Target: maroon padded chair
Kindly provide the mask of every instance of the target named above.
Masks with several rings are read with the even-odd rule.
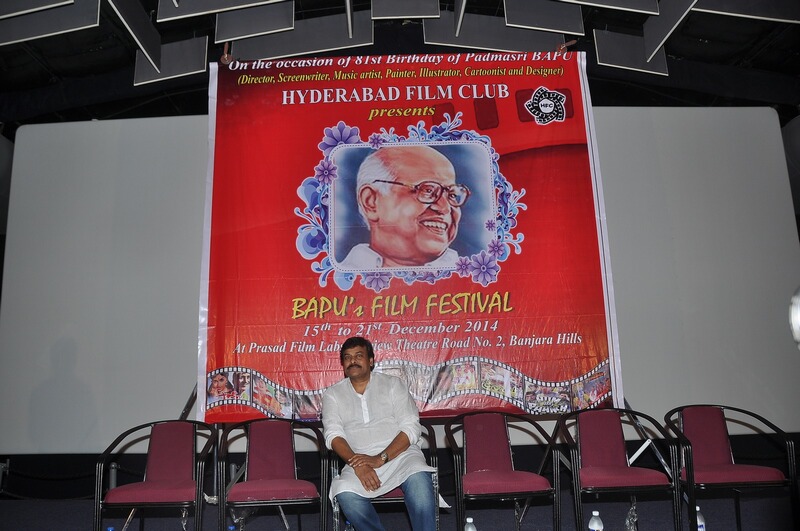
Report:
[[[673,508],[673,523],[676,531],[681,531],[682,523],[679,486],[676,479],[677,461],[677,446],[674,440],[655,419],[643,413],[624,408],[609,408],[575,411],[561,417],[556,431],[566,442],[570,450],[572,468],[574,509],[578,529],[583,529],[588,521],[583,517],[582,495],[589,494],[628,493],[634,501],[637,494],[667,494],[671,497]],[[661,470],[632,465],[629,461],[623,424],[629,424],[642,445],[660,444],[667,447],[669,454],[669,463],[662,457],[660,452],[656,453]]]
[[[179,508],[184,528],[189,511],[194,510],[195,531],[202,530],[204,467],[207,456],[216,443],[217,433],[215,428],[202,422],[183,420],[168,420],[143,424],[125,431],[103,452],[97,462],[95,492],[94,531],[100,531],[104,509],[131,509],[130,519],[138,510],[141,528],[143,524],[145,512],[149,509],[164,508]],[[146,467],[143,480],[118,486],[112,486],[104,493],[104,489],[108,483],[111,458],[118,457],[131,445],[146,439],[148,443]],[[202,450],[197,452],[197,440],[205,440]]]
[[[709,491],[716,489],[733,493],[735,502],[737,529],[741,531],[740,491],[745,490],[778,488],[788,490],[791,498],[795,529],[800,529],[800,518],[798,514],[800,503],[796,473],[796,458],[793,440],[773,423],[758,414],[739,408],[720,405],[686,405],[671,410],[665,416],[665,421],[670,429],[679,436],[683,466],[680,473],[681,484],[686,494],[690,523],[696,522],[697,490]],[[781,459],[785,462],[784,470],[773,467],[736,462],[728,431],[728,423],[734,423],[762,436],[772,439],[775,448],[782,449]]]
[[[228,485],[222,490],[219,502],[219,529],[226,529],[226,513],[230,512],[239,530],[245,529],[245,520],[257,510],[267,507],[278,507],[284,526],[289,529],[282,507],[302,505],[315,506],[319,512],[319,530],[326,529],[327,502],[320,494],[320,490],[309,478],[319,473],[321,490],[327,489],[327,453],[321,432],[317,427],[303,422],[286,419],[269,418],[247,421],[230,426],[223,431],[218,454],[218,472],[222,485]],[[319,470],[310,475],[308,480],[298,478],[295,449],[295,437],[309,439],[317,448],[320,461]],[[242,473],[227,479],[231,453],[230,446],[242,437],[246,437],[246,453]]]
[[[445,433],[448,445],[454,457],[456,492],[455,499],[457,526],[459,530],[465,523],[465,502],[484,500],[512,501],[514,505],[515,529],[519,531],[521,523],[530,504],[535,498],[543,498],[552,502],[554,530],[560,530],[559,461],[559,452],[550,435],[538,422],[527,416],[495,412],[474,412],[460,415],[445,423]],[[536,472],[515,465],[513,458],[509,432],[509,428],[524,432],[542,446],[546,448],[540,462],[535,466]],[[552,473],[551,480],[541,475],[548,459],[552,459]],[[519,502],[524,502],[522,509]]]

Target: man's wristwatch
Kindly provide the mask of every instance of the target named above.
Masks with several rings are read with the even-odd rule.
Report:
[[[388,462],[389,458],[387,452],[382,452],[380,455],[380,457],[382,461],[384,464]]]

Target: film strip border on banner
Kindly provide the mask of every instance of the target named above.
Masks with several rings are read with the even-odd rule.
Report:
[[[375,371],[397,376],[406,382],[413,397],[420,405],[420,410],[434,409],[437,403],[467,395],[489,396],[506,402],[530,414],[558,414],[595,407],[611,397],[610,367],[607,361],[580,377],[560,382],[550,382],[535,379],[504,363],[478,356],[469,356],[451,360],[432,366],[405,360],[386,360],[376,364]],[[250,407],[269,417],[315,420],[320,417],[322,392],[326,389],[302,390],[282,386],[254,370],[246,367],[231,366],[220,368],[208,373],[206,394],[207,410],[231,404]]]
[[[407,382],[412,396],[425,406],[466,395],[478,395],[489,396],[509,403],[528,413],[535,414],[559,414],[575,409],[586,409],[606,401],[611,395],[611,382],[609,364],[605,361],[591,371],[574,379],[558,382],[549,382],[529,377],[513,367],[493,359],[476,356],[469,356],[455,359],[432,366],[404,360],[389,360],[376,364],[376,370],[399,377]]]
[[[320,416],[323,389],[315,390],[299,390],[280,385],[257,371],[250,368],[238,366],[230,366],[217,369],[207,374],[206,402],[208,410],[228,405],[247,406],[257,410],[267,417],[317,420]]]

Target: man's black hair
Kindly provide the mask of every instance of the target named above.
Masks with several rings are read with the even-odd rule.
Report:
[[[365,347],[369,360],[374,359],[374,352],[373,347],[370,341],[362,337],[355,336],[347,339],[342,345],[340,351],[340,363],[344,363],[344,355],[345,351],[355,347]]]

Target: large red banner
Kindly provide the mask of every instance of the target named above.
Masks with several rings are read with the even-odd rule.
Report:
[[[613,343],[613,308],[603,234],[602,207],[583,57],[579,52],[482,53],[340,57],[241,61],[211,71],[210,106],[211,141],[203,288],[201,296],[198,385],[203,390],[199,417],[209,422],[231,422],[261,416],[319,418],[322,391],[343,377],[338,351],[345,338],[356,335],[371,339],[376,351],[376,370],[404,378],[423,415],[449,415],[464,409],[491,408],[546,414],[591,407],[612,398],[620,403],[619,366]]]

